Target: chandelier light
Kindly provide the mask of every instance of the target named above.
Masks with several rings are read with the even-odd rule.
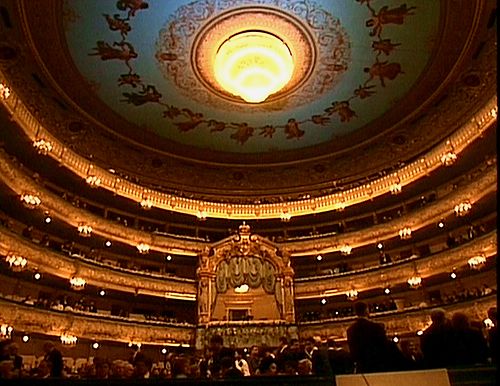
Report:
[[[86,179],[87,184],[88,184],[92,187],[97,187],[100,185],[101,181],[101,180],[98,176],[92,175],[88,175]]]
[[[148,198],[144,198],[140,201],[140,205],[142,209],[147,210],[151,209],[154,203],[149,197]]]
[[[288,46],[278,37],[270,33],[255,31],[245,31],[232,36],[220,46],[215,56],[214,68],[215,78],[222,88],[232,94],[240,97],[248,103],[259,103],[264,101],[272,94],[284,88],[291,78],[294,70],[294,62]]]
[[[60,337],[61,343],[65,345],[76,345],[78,339],[76,336],[68,334],[62,334]]]
[[[0,337],[3,339],[10,339],[13,329],[13,327],[7,324],[4,324],[0,325]]]
[[[281,221],[285,222],[289,222],[292,216],[291,215],[291,214],[286,211],[283,211],[280,215],[280,217]]]
[[[343,245],[340,249],[341,254],[344,255],[350,255],[352,251],[352,247],[346,244],[347,245]]]
[[[80,223],[78,226],[78,232],[80,236],[85,237],[90,237],[93,229],[91,226],[83,223]]]
[[[33,142],[33,146],[36,148],[38,153],[44,155],[48,154],[51,151],[53,147],[52,143],[43,139],[39,139],[39,140]]]
[[[391,185],[390,185],[389,189],[390,189],[391,194],[395,195],[401,193],[402,189],[402,185],[399,183],[395,183]]]
[[[140,242],[142,243],[137,244],[136,247],[140,254],[145,254],[149,253],[150,247],[150,245]]]
[[[420,287],[422,282],[422,278],[419,276],[413,276],[409,278],[407,282],[408,283],[410,287],[414,288],[418,288]]]
[[[402,240],[406,240],[411,238],[412,234],[412,232],[411,228],[407,227],[405,227],[399,230],[399,235]]]
[[[486,257],[482,255],[478,255],[478,256],[471,257],[468,261],[468,265],[473,269],[480,269],[486,262]]]
[[[20,200],[23,204],[25,206],[30,209],[34,209],[35,208],[41,204],[41,200],[38,196],[31,194],[27,193],[20,195]]]
[[[457,160],[457,156],[454,152],[450,151],[441,156],[441,163],[445,166],[450,166]]]
[[[86,284],[86,280],[80,277],[72,277],[70,280],[70,282],[71,288],[78,291],[83,290]]]
[[[346,292],[347,299],[352,301],[356,300],[358,297],[358,291],[354,289],[352,289]]]
[[[458,204],[454,207],[454,211],[456,215],[461,217],[464,216],[471,210],[472,206],[470,202],[466,201]]]
[[[10,254],[5,258],[11,269],[16,272],[22,271],[26,266],[28,262],[28,260],[22,256]]]
[[[5,85],[4,83],[0,83],[0,98],[3,99],[7,99],[11,94],[10,88]]]

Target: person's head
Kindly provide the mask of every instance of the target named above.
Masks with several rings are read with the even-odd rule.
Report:
[[[215,334],[210,339],[210,349],[214,352],[218,352],[223,346],[223,340],[222,336]]]
[[[315,344],[316,343],[314,338],[312,337],[310,337],[305,340],[305,349],[306,351],[310,351],[314,348]]]
[[[259,351],[260,351],[258,346],[257,345],[253,345],[250,350],[250,356],[253,357],[258,357],[259,355]]]
[[[446,315],[445,311],[441,308],[436,308],[431,311],[430,315],[432,323],[438,325],[443,325],[446,321]]]
[[[108,362],[104,360],[105,361],[101,361],[95,362],[95,360],[94,360],[96,372],[96,378],[101,379],[106,379],[109,377],[110,371],[110,367]]]
[[[467,315],[461,312],[455,312],[452,317],[451,322],[454,329],[461,330],[467,329],[470,325]]]
[[[135,357],[134,364],[134,371],[136,376],[138,377],[142,377],[147,374],[150,370],[151,369],[152,361],[148,358],[143,355],[139,354]]]
[[[300,344],[298,339],[291,339],[290,342],[290,350],[296,352],[300,350]]]
[[[287,345],[288,345],[288,339],[285,337],[280,337],[279,342],[280,342],[280,346],[283,347]]]
[[[19,348],[18,344],[14,343],[10,343],[8,346],[8,351],[9,355],[17,355],[18,353]]]
[[[54,343],[49,341],[50,342],[45,342],[43,346],[43,349],[45,353],[50,353],[55,347]]]
[[[189,374],[189,364],[187,358],[181,355],[175,358],[172,365],[172,375],[174,378],[178,378],[185,377]]]
[[[278,369],[276,361],[273,357],[269,356],[264,358],[263,358],[259,367],[261,375],[277,375]]]
[[[298,362],[297,371],[299,375],[308,375],[312,374],[312,362],[308,359],[303,359]]]
[[[354,311],[356,316],[361,317],[367,317],[368,315],[368,306],[365,302],[359,301],[354,304]]]
[[[327,347],[329,348],[333,348],[337,347],[337,345],[334,339],[332,338],[328,338],[327,341]]]

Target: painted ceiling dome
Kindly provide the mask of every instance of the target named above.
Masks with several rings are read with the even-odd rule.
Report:
[[[110,169],[137,176],[144,186],[153,186],[193,197],[241,197],[252,200],[265,195],[279,197],[291,194],[322,194],[329,189],[358,181],[416,158],[449,135],[458,123],[449,117],[457,106],[453,98],[443,99],[445,94],[461,87],[455,85],[477,45],[478,20],[484,16],[484,2],[440,0],[411,1],[393,0],[188,0],[164,1],[136,0],[51,0],[40,2],[22,0],[18,6],[29,51],[5,44],[5,49],[22,50],[15,65],[22,66],[21,55],[35,57],[38,67],[30,70],[38,83],[50,88],[53,104],[40,99],[38,109],[47,108],[46,129],[72,150],[106,170]],[[286,78],[284,83],[257,102],[249,102],[225,86],[219,77],[229,69],[217,70],[233,59],[220,59],[223,51],[240,36],[257,36],[278,45],[290,62],[288,75],[279,65],[260,79]],[[237,63],[237,70],[260,64],[264,59],[252,57]],[[37,93],[25,87],[26,96],[36,101]],[[254,77],[246,80],[246,87],[260,80]],[[478,80],[477,90],[485,85],[484,80]]]

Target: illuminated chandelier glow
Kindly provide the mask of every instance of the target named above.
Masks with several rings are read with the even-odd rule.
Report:
[[[140,201],[140,205],[142,209],[147,210],[151,209],[154,203],[150,198],[144,198]]]
[[[341,254],[343,255],[347,255],[351,254],[352,248],[352,247],[346,244],[347,245],[342,246],[340,249]]]
[[[12,326],[6,324],[2,324],[0,327],[0,337],[4,339],[10,339],[13,328]]]
[[[90,175],[86,178],[86,182],[92,187],[97,187],[100,185],[101,181],[102,180],[98,177],[94,175]]]
[[[407,282],[411,288],[416,288],[420,287],[422,282],[422,278],[419,276],[414,276],[410,278],[409,278]]]
[[[28,262],[27,259],[21,256],[15,255],[9,255],[6,257],[6,261],[9,265],[12,270],[18,272],[23,270],[26,266]]]
[[[452,153],[451,151],[446,153],[441,156],[441,163],[445,166],[449,166],[453,164],[457,159],[457,155],[453,152]]]
[[[471,203],[469,202],[460,202],[462,203],[458,204],[454,207],[454,211],[457,216],[464,216],[469,212],[472,207]]]
[[[294,69],[294,64],[291,52],[288,47],[281,39],[270,33],[255,31],[245,31],[231,37],[220,46],[215,58],[214,66],[215,78],[222,88],[234,95],[239,96],[247,102],[252,103],[259,103],[265,100],[272,94],[282,89],[291,79]]]
[[[358,295],[358,291],[354,289],[352,289],[348,291],[347,290],[346,295],[348,299],[353,301],[357,299]]]
[[[78,339],[76,336],[68,334],[64,334],[60,336],[61,343],[65,345],[74,345],[76,344]]]
[[[482,255],[478,255],[473,257],[468,260],[468,265],[473,269],[480,269],[486,262],[486,257]]]
[[[150,247],[148,244],[143,243],[139,243],[136,247],[141,254],[145,254],[149,253]]]
[[[82,278],[78,277],[72,277],[70,280],[70,284],[72,289],[77,290],[83,290],[86,284],[86,280]]]
[[[412,234],[412,232],[411,228],[407,227],[406,227],[399,230],[399,235],[402,240],[410,239]]]
[[[402,187],[400,183],[394,183],[389,187],[391,194],[395,195],[401,193],[402,189]]]
[[[41,204],[41,200],[38,196],[27,193],[20,195],[20,199],[23,204],[30,209],[33,209]]]
[[[33,146],[37,149],[38,153],[44,155],[48,154],[52,149],[53,147],[52,143],[43,139],[39,139],[39,140],[33,142]]]
[[[7,87],[4,83],[0,83],[0,98],[5,99],[7,99],[10,95],[11,93],[9,87]]]
[[[78,231],[80,236],[85,237],[90,237],[93,229],[92,228],[90,225],[87,225],[83,223],[80,223],[78,226]]]

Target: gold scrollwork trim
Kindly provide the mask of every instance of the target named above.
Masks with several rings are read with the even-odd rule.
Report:
[[[154,207],[196,216],[203,212],[205,217],[239,220],[283,218],[283,214],[292,217],[331,211],[364,202],[388,193],[396,180],[403,188],[442,166],[442,156],[450,151],[450,145],[457,156],[485,132],[496,121],[497,111],[497,96],[493,97],[465,123],[447,138],[416,160],[387,175],[360,186],[337,193],[284,203],[260,204],[228,204],[219,202],[185,198],[177,195],[162,193],[122,179],[86,159],[67,147],[50,133],[50,131],[37,120],[13,89],[9,97],[0,100],[24,133],[33,141],[41,139],[51,142],[52,150],[47,154],[81,178],[86,179],[90,176],[100,178],[100,187],[139,203],[143,199],[145,190]],[[4,74],[0,70],[0,82],[9,85]]]
[[[15,330],[52,335],[70,334],[80,338],[96,340],[107,340],[119,342],[140,342],[144,344],[154,344],[161,345],[174,342],[181,343],[187,343],[194,342],[195,330],[194,326],[179,327],[175,326],[158,326],[107,320],[97,317],[82,316],[38,309],[31,306],[19,305],[0,299],[0,321],[13,326]]]

